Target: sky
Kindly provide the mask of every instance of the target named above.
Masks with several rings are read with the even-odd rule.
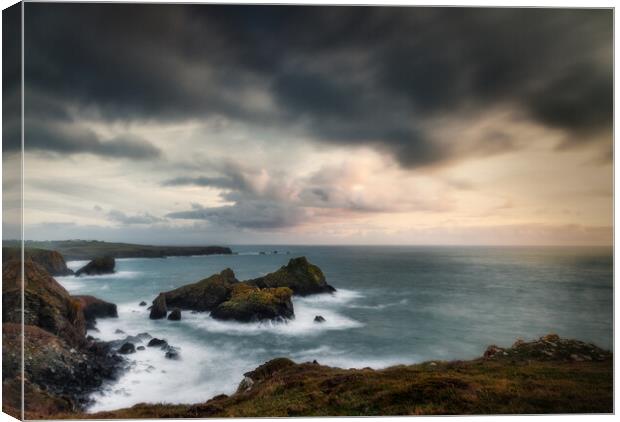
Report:
[[[26,239],[94,239],[160,244],[394,244],[607,245],[612,243],[613,30],[611,10],[430,8],[412,7],[348,7],[70,4],[25,3],[25,93],[24,222]],[[19,113],[3,110],[4,209],[18,208],[19,171],[8,172],[19,159]],[[19,103],[18,69],[5,71],[5,103]],[[14,237],[16,222],[5,219],[4,239]]]

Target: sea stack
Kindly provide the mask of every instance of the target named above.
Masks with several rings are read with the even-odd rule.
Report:
[[[115,269],[115,262],[114,258],[109,256],[95,258],[86,265],[78,270],[75,274],[76,276],[87,275],[98,275],[109,274],[114,273]]]

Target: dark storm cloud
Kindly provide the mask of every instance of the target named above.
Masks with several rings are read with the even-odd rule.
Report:
[[[348,145],[367,145],[389,152],[405,167],[418,167],[442,162],[456,155],[455,143],[436,143],[428,119],[506,104],[521,108],[533,121],[566,131],[565,148],[588,142],[596,134],[610,132],[612,120],[612,10],[412,8],[235,6],[179,5],[28,4],[26,8],[26,81],[38,98],[53,98],[60,107],[76,106],[110,120],[180,120],[221,116],[253,123],[301,130],[318,141]],[[244,96],[255,89],[267,91],[274,100],[275,109],[254,109]],[[470,154],[496,153],[513,147],[510,143],[490,137]]]
[[[110,139],[102,140],[93,130],[76,125],[56,124],[52,122],[38,121],[27,119],[25,125],[25,151],[44,151],[62,154],[88,153],[111,158],[125,158],[137,160],[151,159],[160,156],[160,150],[146,141],[133,135],[118,136]],[[10,144],[9,149],[19,148],[19,144]]]

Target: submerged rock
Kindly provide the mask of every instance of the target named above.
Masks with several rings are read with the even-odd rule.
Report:
[[[149,319],[161,319],[166,317],[167,313],[167,307],[165,294],[161,293],[157,297],[153,302],[153,304],[150,310]]]
[[[177,321],[181,320],[181,310],[178,308],[174,308],[170,313],[167,318],[168,320]]]
[[[143,346],[138,346],[137,349],[138,350],[143,351],[141,350],[145,350],[145,347]]]
[[[133,343],[127,342],[126,342],[119,348],[118,353],[123,354],[128,354],[135,353],[135,346]]]
[[[318,316],[315,316],[314,321],[316,323],[322,323],[326,321],[324,317],[320,315],[316,315]]]
[[[109,274],[114,273],[115,266],[115,262],[114,258],[109,256],[95,258],[86,265],[78,270],[74,275],[79,276],[83,274],[88,275],[96,275]]]
[[[327,283],[324,275],[319,267],[309,262],[305,256],[291,259],[287,265],[282,267],[278,270],[265,276],[248,281],[248,283],[261,288],[289,287],[295,295],[305,296],[313,294],[326,293],[332,293],[337,290]]]
[[[230,299],[220,304],[211,312],[211,316],[216,319],[229,320],[234,320],[245,322],[266,320],[289,319],[294,318],[294,311],[291,299],[292,293],[291,289],[285,287],[277,288],[265,288],[261,289],[245,283],[238,283],[233,287]]]
[[[177,348],[170,346],[169,346],[166,351],[165,356],[167,359],[178,360],[180,359],[180,356]]]

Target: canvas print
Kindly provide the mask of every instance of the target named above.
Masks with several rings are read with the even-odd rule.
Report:
[[[2,410],[19,419],[88,419],[613,413],[613,9],[297,5],[73,3],[24,2],[3,10],[3,89]]]

